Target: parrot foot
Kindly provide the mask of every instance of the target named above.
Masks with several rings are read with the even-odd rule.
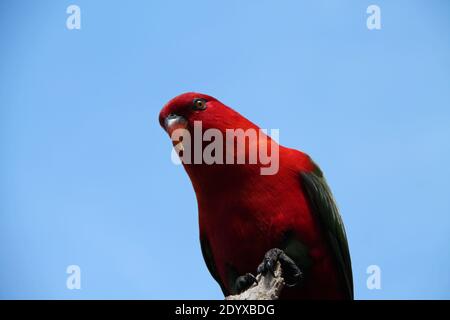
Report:
[[[280,262],[282,271],[282,275],[285,281],[285,285],[289,287],[293,287],[299,283],[302,277],[302,272],[291,258],[285,254],[283,250],[277,248],[273,248],[266,252],[262,263],[257,267],[257,272],[266,275],[269,271],[273,276],[274,274],[277,262]]]
[[[242,292],[247,290],[249,288],[255,283],[259,283],[258,282],[256,278],[253,274],[249,273],[244,274],[246,275],[240,276],[238,277],[235,282],[235,288],[238,294]]]

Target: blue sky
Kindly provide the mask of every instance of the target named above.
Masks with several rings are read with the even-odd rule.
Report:
[[[166,298],[221,299],[221,292],[204,265],[199,246],[196,199],[185,170],[170,161],[171,142],[159,126],[157,116],[165,101],[182,92],[195,91],[211,94],[265,128],[280,128],[280,143],[307,152],[321,165],[335,194],[347,228],[353,263],[356,299],[389,299],[450,298],[450,168],[450,5],[449,1],[253,1],[22,1],[9,1],[0,3],[0,298],[126,298],[155,299]],[[366,8],[373,3],[381,7],[382,30],[369,31],[366,26]],[[72,3],[81,7],[81,30],[66,29],[66,7]],[[81,290],[66,289],[66,266],[74,264],[81,267]],[[381,290],[368,290],[366,268],[374,263],[382,268]]]

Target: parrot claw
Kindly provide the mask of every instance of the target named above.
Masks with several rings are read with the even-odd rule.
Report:
[[[254,275],[250,273],[246,273],[246,274],[237,278],[235,282],[235,289],[237,293],[238,294],[239,294],[244,291],[251,287],[254,283],[258,283],[258,281]]]
[[[283,250],[277,248],[273,248],[268,251],[265,255],[262,263],[258,266],[257,271],[260,274],[266,275],[269,272],[274,276],[275,269],[278,261],[280,262],[282,271],[282,275],[285,281],[286,286],[292,287],[298,284],[302,277],[302,273],[298,267],[295,263],[290,257],[285,254]]]

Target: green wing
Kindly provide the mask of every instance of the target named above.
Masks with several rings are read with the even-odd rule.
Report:
[[[317,216],[327,234],[330,246],[335,255],[337,263],[344,280],[347,293],[349,299],[353,299],[353,282],[351,262],[346,234],[342,220],[332,194],[320,170],[317,166],[315,172],[305,172],[301,173],[301,182],[307,196],[311,209]]]
[[[203,256],[204,260],[209,271],[213,278],[217,281],[220,286],[224,296],[228,296],[229,294],[228,290],[225,287],[221,281],[216,269],[214,259],[211,248],[209,244],[209,242],[206,237],[201,237],[200,239],[201,249]]]

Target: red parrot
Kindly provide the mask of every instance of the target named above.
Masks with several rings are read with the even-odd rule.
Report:
[[[331,192],[320,169],[307,154],[297,150],[284,147],[267,137],[268,141],[279,148],[279,170],[273,175],[261,175],[261,164],[182,163],[192,182],[198,204],[200,245],[205,262],[212,276],[219,284],[225,296],[238,293],[250,286],[255,280],[251,272],[265,273],[273,270],[279,260],[287,286],[281,292],[281,299],[353,299],[353,281],[350,255],[344,226]],[[160,124],[170,136],[177,129],[182,128],[194,134],[194,122],[201,123],[203,130],[218,129],[225,137],[227,129],[260,130],[259,127],[234,110],[213,97],[201,93],[189,92],[175,97],[164,106],[159,115]],[[260,144],[260,140],[249,137],[249,144]],[[204,140],[200,148],[205,148],[208,143]],[[232,149],[234,158],[239,153]],[[247,147],[243,153],[250,152]]]

